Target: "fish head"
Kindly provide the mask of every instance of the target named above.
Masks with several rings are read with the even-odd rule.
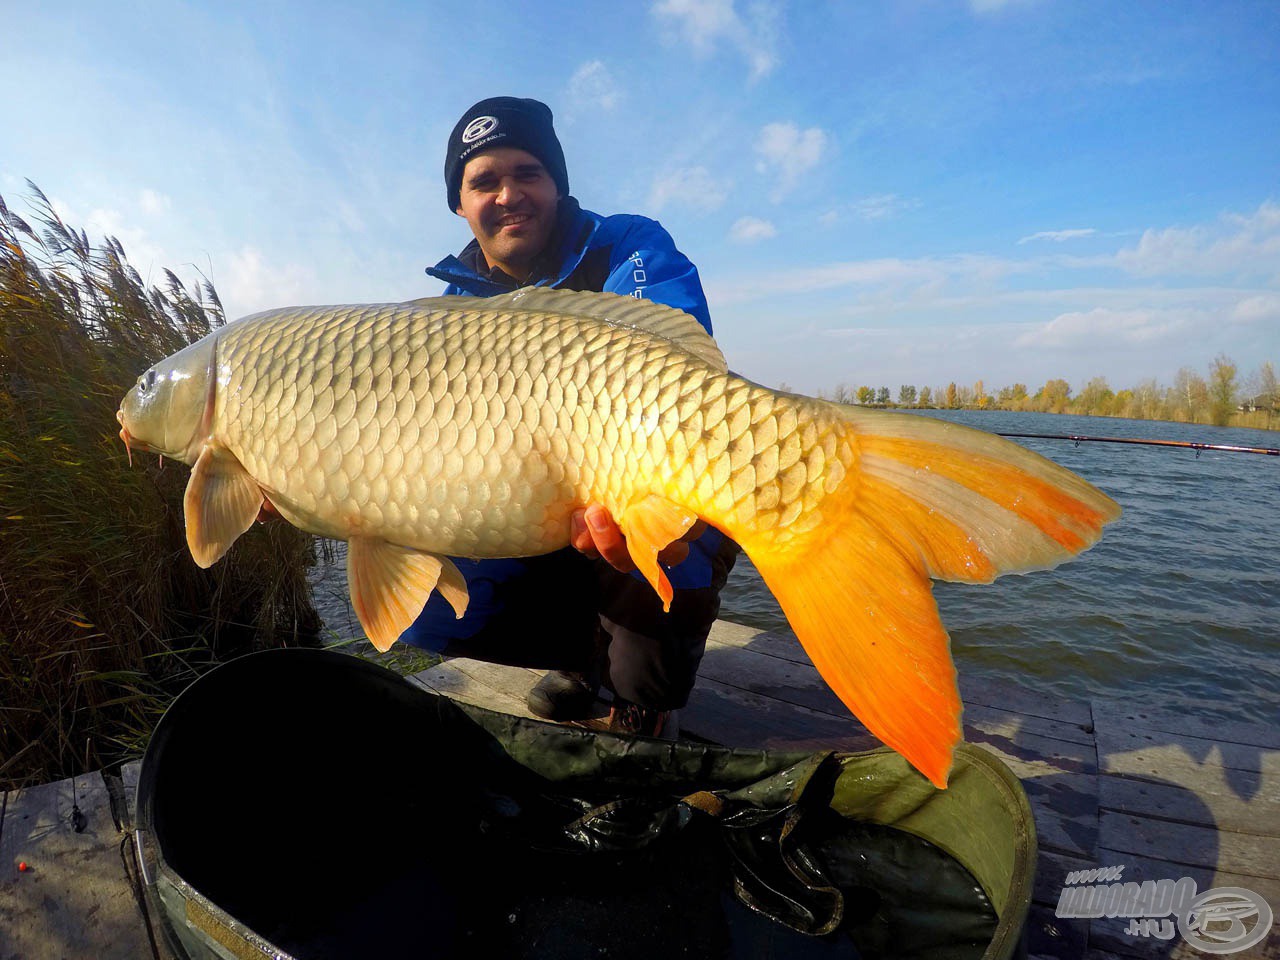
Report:
[[[116,415],[121,427],[120,436],[130,450],[143,450],[190,464],[198,457],[211,426],[215,393],[216,337],[209,336],[157,363],[142,374],[123,399]]]

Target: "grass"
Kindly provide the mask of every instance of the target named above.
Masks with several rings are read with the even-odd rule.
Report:
[[[33,184],[30,223],[0,201],[0,789],[54,780],[137,756],[166,705],[190,680],[223,659],[260,647],[314,642],[318,626],[305,576],[315,557],[312,538],[282,523],[262,525],[247,533],[225,559],[207,571],[197,568],[186,551],[181,500],[188,469],[143,455],[129,468],[114,414],[126,390],[150,363],[205,335],[225,321],[217,293],[207,281],[190,291],[167,269],[162,286],[146,286],[114,238],[94,247],[84,233],[64,223]]]

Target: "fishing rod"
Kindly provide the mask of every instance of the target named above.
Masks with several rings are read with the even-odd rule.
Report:
[[[1197,458],[1202,450],[1225,452],[1257,454],[1271,456],[1280,456],[1280,448],[1266,447],[1257,447],[1184,441],[1092,436],[1069,434],[1011,433],[998,433],[1000,437],[1063,440],[1073,441],[1077,446],[1082,442],[1098,442],[1186,448],[1195,449]]]

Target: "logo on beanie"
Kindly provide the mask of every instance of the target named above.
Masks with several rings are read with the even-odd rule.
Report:
[[[470,144],[492,132],[498,125],[497,117],[490,116],[481,116],[472,120],[463,131],[461,138],[463,143]]]

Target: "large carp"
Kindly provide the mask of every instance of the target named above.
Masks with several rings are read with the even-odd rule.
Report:
[[[631,557],[667,605],[673,592],[656,556],[701,518],[736,540],[756,565],[822,677],[871,731],[942,787],[961,733],[961,707],[948,640],[931,594],[930,578],[985,583],[1000,574],[1048,568],[1093,543],[1120,508],[1087,482],[1052,462],[995,436],[924,417],[869,411],[771,390],[729,373],[718,347],[694,319],[679,311],[626,297],[533,288],[489,299],[445,297],[400,304],[294,308],[264,312],[228,325],[147,370],[123,400],[118,416],[126,444],[194,464],[184,500],[188,545],[197,564],[213,565],[254,521],[266,499],[290,523],[312,533],[348,541],[348,578],[354,609],[374,645],[388,649],[438,588],[460,615],[467,605],[467,584],[449,558],[537,555],[568,545],[571,512],[592,502],[605,505],[624,532]]]

